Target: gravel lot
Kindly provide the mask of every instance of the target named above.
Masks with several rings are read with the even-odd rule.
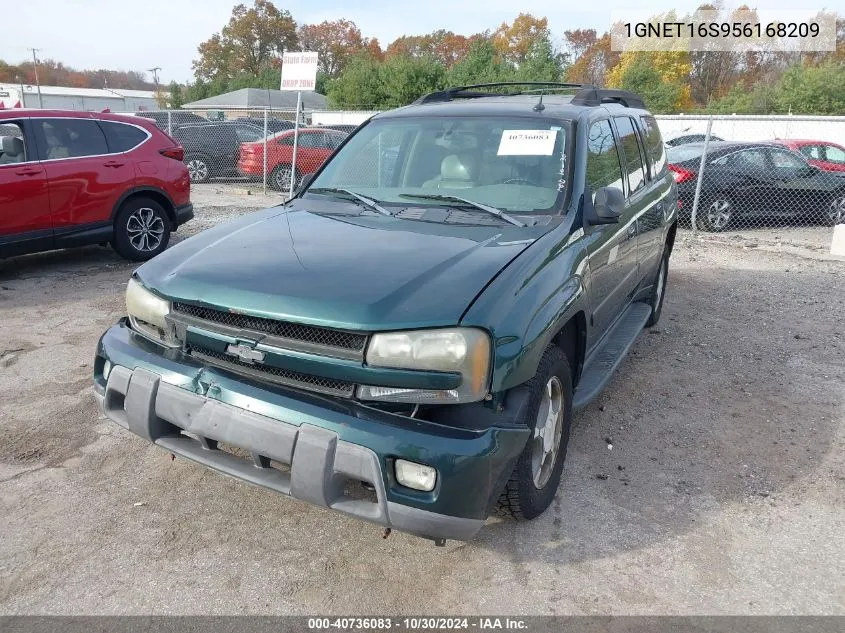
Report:
[[[0,261],[0,611],[4,614],[472,613],[515,614],[845,614],[845,327],[845,263],[824,256],[822,228],[805,237],[781,228],[779,236],[751,231],[699,241],[683,237],[676,246],[662,322],[643,335],[603,396],[577,417],[561,488],[552,509],[528,525],[491,520],[473,543],[450,543],[444,548],[397,532],[385,541],[376,527],[231,480],[147,444],[96,415],[90,375],[96,339],[123,313],[123,287],[133,268],[107,248],[93,247]],[[197,220],[184,227],[179,238],[275,200],[211,186],[196,187]]]

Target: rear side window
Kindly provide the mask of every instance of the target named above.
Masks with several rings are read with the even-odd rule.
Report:
[[[623,164],[626,166],[625,171],[627,176],[629,187],[629,195],[634,194],[645,186],[645,173],[636,132],[633,126],[633,121],[628,117],[614,117],[619,137],[619,141],[622,148]]]
[[[651,167],[652,177],[657,177],[662,173],[666,165],[666,154],[662,137],[656,121],[653,116],[642,116],[640,119],[644,143]]]
[[[43,148],[44,159],[51,160],[102,155],[108,154],[109,150],[103,133],[96,121],[88,119],[68,119],[33,119],[34,127]]]
[[[587,184],[593,194],[602,187],[613,187],[623,190],[621,164],[619,154],[609,121],[604,120],[593,123],[590,127],[588,133],[588,154],[586,166],[586,176]]]
[[[824,146],[825,160],[828,162],[839,164],[845,164],[845,150],[837,146],[829,145]]]
[[[107,142],[111,153],[119,153],[128,151],[136,147],[145,141],[148,137],[147,133],[136,127],[117,122],[107,121],[100,121],[100,126],[105,134]]]
[[[323,132],[318,132],[314,133],[308,133],[299,135],[298,143],[301,147],[314,148],[325,148],[326,146],[325,136]]]
[[[27,161],[27,153],[22,128],[16,123],[4,123],[0,125],[0,166],[8,164],[21,163]]]
[[[799,150],[806,158],[818,160],[821,159],[821,154],[820,147],[815,145],[807,145],[799,148]]]

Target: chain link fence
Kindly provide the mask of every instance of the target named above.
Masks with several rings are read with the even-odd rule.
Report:
[[[718,116],[696,117],[680,115],[657,117],[667,148],[668,161],[679,190],[681,223],[695,234],[725,234],[733,238],[799,244],[818,250],[830,247],[836,225],[845,224],[845,117],[776,116]]]
[[[357,125],[371,116],[373,112],[300,111],[298,124],[296,110],[228,108],[217,110],[175,110],[143,111],[135,114],[154,120],[157,126],[181,144],[186,152],[184,160],[194,185],[209,183],[226,183],[266,192],[273,191],[289,194],[307,174],[315,172],[330,154]]]

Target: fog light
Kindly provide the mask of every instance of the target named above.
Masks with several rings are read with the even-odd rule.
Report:
[[[107,380],[112,366],[109,360],[107,358],[104,362],[102,371],[104,380]]]
[[[416,490],[425,491],[430,491],[434,489],[436,482],[436,470],[432,467],[400,459],[395,461],[395,472],[397,481],[402,485]]]

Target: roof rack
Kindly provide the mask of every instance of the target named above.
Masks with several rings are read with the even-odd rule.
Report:
[[[414,105],[451,101],[455,99],[467,99],[487,97],[509,96],[566,89],[577,89],[571,103],[575,105],[590,106],[597,106],[607,103],[617,103],[626,107],[639,108],[645,109],[644,101],[638,96],[628,91],[609,89],[602,89],[589,84],[554,82],[495,82],[455,87],[427,94],[414,101]],[[529,91],[503,92],[477,91],[483,88],[510,87],[511,86],[529,86],[534,89]]]

